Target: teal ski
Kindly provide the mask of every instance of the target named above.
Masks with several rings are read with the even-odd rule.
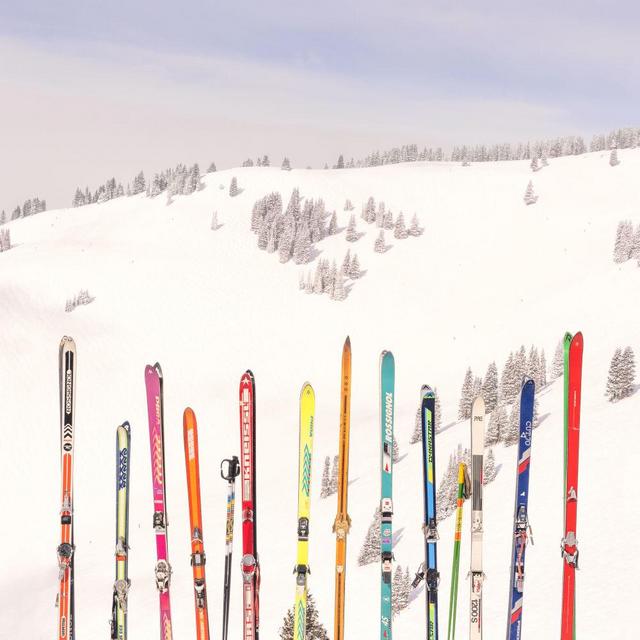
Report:
[[[393,512],[392,489],[394,420],[394,398],[395,366],[393,354],[387,351],[383,351],[380,360],[380,412],[381,434],[381,501],[380,505],[381,513],[381,611],[380,640],[390,640],[392,636],[392,565],[393,561],[392,516]]]

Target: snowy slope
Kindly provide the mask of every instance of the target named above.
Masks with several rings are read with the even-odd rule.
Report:
[[[57,349],[62,334],[72,335],[78,344],[76,503],[77,629],[80,637],[106,637],[113,575],[115,426],[127,418],[132,425],[130,636],[148,639],[157,635],[157,598],[152,576],[154,554],[149,453],[143,376],[144,364],[159,360],[165,373],[170,558],[173,565],[172,599],[176,638],[195,638],[181,411],[191,405],[198,416],[211,626],[216,636],[220,628],[225,483],[218,477],[219,460],[238,451],[237,386],[241,373],[250,366],[257,378],[259,517],[262,572],[261,637],[272,640],[293,597],[294,580],[298,393],[305,379],[315,385],[317,401],[313,489],[317,498],[324,456],[337,454],[340,358],[344,336],[352,336],[353,366],[349,562],[347,582],[347,637],[357,639],[378,634],[378,565],[356,568],[355,560],[378,500],[377,362],[382,348],[392,349],[396,358],[397,436],[404,459],[395,467],[395,529],[403,533],[394,551],[398,562],[415,570],[423,555],[419,445],[409,446],[420,384],[436,385],[444,402],[444,424],[455,421],[460,386],[467,365],[481,376],[494,358],[500,369],[510,350],[533,343],[546,349],[548,363],[564,330],[584,331],[585,347],[579,522],[578,627],[582,638],[595,637],[602,610],[619,612],[618,596],[630,602],[640,598],[638,582],[617,573],[630,568],[628,554],[618,552],[621,532],[640,527],[639,510],[626,508],[622,487],[632,487],[632,466],[625,463],[640,412],[640,393],[613,406],[603,396],[609,358],[618,344],[640,348],[637,314],[640,270],[634,263],[612,264],[615,224],[625,217],[640,223],[640,150],[622,150],[618,167],[610,168],[606,153],[557,159],[536,175],[522,162],[472,165],[417,163],[358,170],[318,171],[244,168],[207,175],[204,190],[167,204],[164,195],[153,200],[138,196],[75,209],[52,211],[9,224],[15,248],[0,256],[0,428],[6,444],[0,449],[0,482],[6,526],[0,529],[5,558],[0,585],[0,636],[45,639],[54,634],[59,500]],[[364,238],[349,246],[342,233],[320,243],[321,255],[342,261],[346,249],[356,250],[365,273],[344,303],[297,291],[301,268],[258,250],[248,224],[254,200],[278,189],[286,202],[294,185],[307,197],[323,197],[345,228],[349,215],[342,208],[346,197],[359,207],[371,195],[408,219],[417,211],[426,232],[420,237],[399,241],[383,256],[372,251],[377,230],[357,219]],[[562,442],[562,390],[560,380],[541,392],[540,415],[549,414],[533,435],[530,512],[536,543],[528,555],[523,638],[547,638],[559,632]],[[500,447],[495,451],[500,474],[485,492],[486,638],[504,635],[516,451]],[[310,585],[330,635],[333,630],[333,566],[335,497],[312,502]],[[453,522],[451,517],[441,524],[441,630],[446,627]],[[438,479],[457,443],[468,444],[468,424],[449,427],[437,439]],[[423,626],[423,595],[395,620],[396,638],[414,638]],[[240,635],[239,529],[236,530],[231,637]],[[64,301],[86,287],[96,302],[65,314]],[[609,619],[610,638],[631,638],[622,614]],[[468,582],[461,580],[458,634],[465,634]],[[540,198],[536,205],[526,208],[521,197],[530,178]],[[234,174],[244,192],[230,199],[227,188]],[[466,574],[469,553],[463,537],[461,576]],[[212,210],[217,210],[221,229],[209,230]]]

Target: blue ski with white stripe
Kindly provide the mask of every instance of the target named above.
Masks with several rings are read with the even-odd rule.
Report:
[[[534,412],[535,384],[532,379],[525,379],[521,390],[517,477],[514,516],[514,526],[512,552],[510,592],[506,640],[520,640],[521,636],[523,599],[524,595],[525,559],[526,547],[530,537],[533,544],[528,517],[528,502],[533,413]]]

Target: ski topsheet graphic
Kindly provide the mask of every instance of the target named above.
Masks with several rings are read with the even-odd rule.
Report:
[[[111,629],[111,640],[127,640],[127,614],[128,594],[130,583],[128,576],[129,524],[129,477],[131,465],[131,437],[129,423],[125,422],[117,428],[116,437],[116,534],[115,557],[115,579],[113,591]]]
[[[60,543],[57,549],[59,590],[57,598],[58,616],[58,640],[74,640],[76,636],[75,631],[74,588],[74,556],[75,552],[74,539],[73,477],[75,420],[76,345],[72,338],[66,336],[61,339],[59,350],[60,417],[61,469],[62,488],[61,493],[60,521],[61,529]]]
[[[145,367],[145,379],[147,399],[150,445],[154,513],[153,518],[153,527],[155,532],[157,561],[155,568],[155,575],[156,585],[159,595],[160,621],[160,640],[172,640],[172,625],[169,589],[172,571],[168,556],[168,541],[167,530],[168,524],[166,502],[164,439],[163,386],[162,372],[159,363]]]
[[[527,378],[522,387],[520,397],[520,410],[518,456],[518,460],[514,514],[514,525],[511,560],[508,618],[507,631],[507,640],[521,640],[522,614],[524,598],[525,554],[531,531],[528,516],[529,476],[531,453],[532,429],[535,394],[535,384],[533,380]]]
[[[393,354],[387,350],[381,354],[380,363],[380,416],[381,444],[380,453],[381,499],[380,507],[381,513],[381,613],[380,640],[390,640],[392,636],[392,572],[393,550],[392,528],[393,502],[392,483],[393,463],[394,414],[395,392],[395,364]]]
[[[242,561],[243,595],[243,640],[258,640],[259,632],[259,595],[260,571],[257,548],[256,485],[256,428],[255,405],[255,382],[252,372],[248,370],[242,375],[239,389],[241,456],[243,554]]]
[[[482,397],[478,397],[473,401],[471,416],[471,466],[472,498],[471,515],[471,563],[470,570],[471,586],[469,620],[470,626],[470,640],[481,640],[483,627],[482,610],[483,583],[484,578],[482,552],[483,540],[483,503],[482,498],[483,476],[485,403]]]
[[[192,569],[195,605],[196,633],[197,640],[209,640],[209,627],[205,569],[206,557],[204,549],[200,487],[198,434],[196,417],[192,409],[186,408],[183,414],[183,433],[189,509],[191,548],[191,563]]]
[[[576,634],[575,621],[575,574],[578,564],[577,520],[578,492],[578,475],[580,420],[581,388],[583,348],[583,335],[579,332],[570,340],[566,369],[568,374],[565,382],[566,396],[565,402],[566,412],[566,437],[565,489],[564,496],[565,502],[564,535],[561,542],[561,552],[563,560],[563,579],[561,625],[561,640],[574,640]]]
[[[307,579],[310,572],[309,563],[310,500],[315,404],[315,397],[313,389],[309,383],[305,383],[300,393],[299,422],[299,453],[298,478],[297,556],[295,570],[296,579],[294,613],[294,638],[306,638],[307,586]]]
[[[347,537],[352,523],[347,511],[348,501],[348,477],[349,455],[351,378],[351,346],[349,336],[343,346],[341,374],[340,415],[339,453],[338,470],[338,495],[337,512],[333,527],[336,538],[335,593],[334,622],[334,640],[344,640],[345,592]]]

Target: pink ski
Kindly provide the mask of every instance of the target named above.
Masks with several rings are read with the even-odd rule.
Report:
[[[157,559],[155,570],[156,585],[159,592],[160,616],[160,640],[172,640],[172,633],[169,589],[172,570],[168,560],[167,518],[166,504],[165,475],[162,376],[161,367],[157,362],[154,366],[147,365],[145,369],[145,379],[147,399],[151,456],[151,462],[154,506],[153,525],[156,537]]]

